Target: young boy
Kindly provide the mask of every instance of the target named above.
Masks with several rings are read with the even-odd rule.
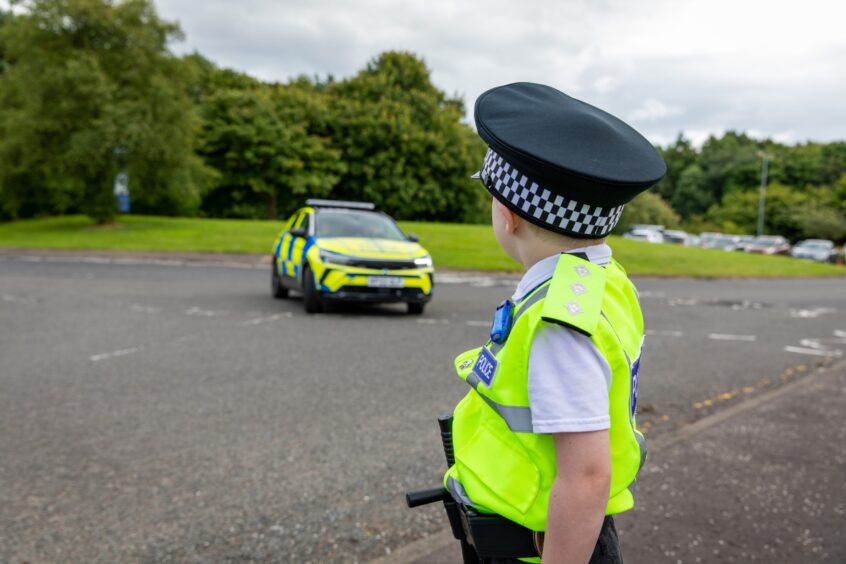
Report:
[[[513,296],[498,307],[490,339],[484,347],[461,354],[454,363],[460,376],[473,388],[456,408],[453,417],[453,439],[456,461],[445,477],[445,485],[455,499],[481,512],[496,513],[535,532],[535,544],[544,563],[622,562],[612,515],[633,508],[632,486],[646,455],[643,438],[635,427],[638,370],[643,339],[643,322],[636,291],[604,241],[619,219],[625,203],[661,179],[666,170],[662,159],[646,139],[615,117],[542,84],[518,83],[492,89],[479,97],[474,108],[478,132],[490,147],[478,175],[492,196],[492,223],[497,240],[507,254],[527,269]]]

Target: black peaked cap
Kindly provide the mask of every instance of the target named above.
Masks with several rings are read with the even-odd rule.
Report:
[[[665,163],[651,143],[626,123],[606,112],[569,96],[549,86],[523,82],[498,87],[487,91],[478,98],[475,105],[475,121],[479,135],[502,159],[540,185],[571,200],[595,206],[621,206],[660,180],[666,172]]]

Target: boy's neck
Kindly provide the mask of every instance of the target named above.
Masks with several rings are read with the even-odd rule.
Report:
[[[605,244],[608,238],[596,239],[576,239],[563,236],[554,240],[548,240],[538,237],[528,245],[521,245],[522,248],[518,249],[519,257],[519,261],[527,270],[540,261],[550,256],[559,254],[573,250],[592,246]]]

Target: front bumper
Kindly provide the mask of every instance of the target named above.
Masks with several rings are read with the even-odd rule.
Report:
[[[321,299],[343,301],[353,301],[377,303],[401,302],[412,303],[425,303],[431,299],[434,285],[434,274],[432,268],[392,270],[384,269],[374,269],[324,263],[315,266],[315,274]],[[402,287],[376,287],[372,284],[373,278],[402,278]]]
[[[321,300],[330,301],[343,301],[377,303],[425,303],[431,300],[432,295],[431,291],[427,294],[423,293],[421,289],[411,288],[394,289],[390,288],[374,288],[355,286],[345,286],[338,290],[333,292],[320,292]]]

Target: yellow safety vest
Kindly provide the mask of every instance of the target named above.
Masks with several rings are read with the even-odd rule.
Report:
[[[496,513],[535,531],[545,531],[549,495],[556,473],[553,439],[551,435],[533,433],[527,381],[530,348],[536,331],[545,323],[561,324],[589,336],[611,368],[612,380],[609,392],[610,440],[612,475],[606,514],[615,514],[631,509],[635,503],[631,488],[646,457],[645,443],[635,424],[638,370],[643,339],[643,320],[635,288],[620,265],[613,261],[605,267],[593,264],[576,255],[561,254],[552,278],[531,291],[515,306],[510,334],[502,346],[488,341],[486,346],[467,351],[455,359],[458,375],[473,388],[455,409],[453,416],[453,441],[456,462],[444,476],[445,485],[455,498],[482,512]]]

